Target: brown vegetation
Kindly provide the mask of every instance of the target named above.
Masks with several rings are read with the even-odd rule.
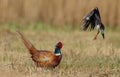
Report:
[[[120,22],[120,8],[119,10],[120,4],[119,6],[120,0],[0,0],[0,22],[13,22],[17,21],[18,22],[28,22],[32,21],[35,22],[42,21],[42,22],[55,24],[57,25],[70,24],[74,25],[81,24],[81,21],[84,15],[88,13],[90,10],[97,6],[99,9],[100,10],[103,22],[106,25],[118,25]]]

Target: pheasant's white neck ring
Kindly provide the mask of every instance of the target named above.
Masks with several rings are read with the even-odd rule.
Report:
[[[61,55],[61,53],[55,53],[56,57],[57,56]]]
[[[57,56],[61,55],[61,53],[60,48],[56,47],[55,50],[54,54]]]

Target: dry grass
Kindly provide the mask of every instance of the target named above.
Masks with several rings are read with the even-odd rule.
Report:
[[[120,45],[119,47],[120,41],[119,32],[115,31],[107,30],[106,33],[106,38],[104,41],[100,35],[98,38],[98,40],[94,41],[92,39],[95,33],[95,31],[91,32],[85,32],[81,31],[78,29],[72,30],[68,27],[62,28],[54,28],[46,26],[46,28],[42,27],[39,23],[37,28],[34,27],[36,26],[27,26],[27,29],[23,26],[15,26],[13,27],[9,25],[7,25],[1,26],[0,33],[0,75],[3,77],[34,77],[38,76],[43,77],[120,77]],[[29,52],[23,44],[17,33],[14,31],[18,29],[21,30],[28,39],[34,44],[36,48],[41,49],[54,50],[54,46],[58,41],[62,41],[64,45],[62,49],[63,58],[62,61],[58,67],[54,69],[48,69],[36,68],[32,60],[31,60]]]
[[[33,22],[42,21],[47,23],[51,23],[57,25],[61,25],[68,24],[77,25],[81,24],[82,19],[87,13],[91,11],[91,9],[92,9],[97,6],[99,8],[103,22],[104,24],[108,26],[109,24],[110,26],[115,25],[113,26],[120,24],[120,8],[119,10],[120,4],[120,0],[0,0],[0,22],[16,22],[14,21],[21,22],[28,22],[26,21]]]

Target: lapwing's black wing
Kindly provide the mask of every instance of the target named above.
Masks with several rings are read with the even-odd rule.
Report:
[[[101,21],[101,17],[99,11],[100,10],[96,7],[94,10],[95,14],[98,16],[100,21]]]
[[[101,20],[97,14],[96,13],[94,19],[95,19],[95,23],[96,27],[98,24],[100,28]]]
[[[93,29],[94,29],[95,25],[94,15],[95,11],[94,12],[95,9],[92,10],[92,11],[83,18],[83,23],[82,28],[83,30],[87,30],[89,26],[90,30]],[[91,27],[90,25],[91,23]]]
[[[91,25],[90,30],[92,30],[98,25],[100,25],[101,21],[101,19],[99,11],[97,7],[96,8],[95,7],[93,11],[94,11],[93,19],[91,21]]]
[[[101,30],[102,28],[104,31],[105,28],[101,20],[100,15],[101,14],[95,13],[95,17],[94,20],[95,18],[95,23],[96,27],[99,26]]]
[[[91,20],[91,25],[90,23],[91,27],[90,25],[90,31],[94,29],[95,27],[95,19]]]

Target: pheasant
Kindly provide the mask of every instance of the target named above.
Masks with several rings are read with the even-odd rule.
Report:
[[[101,17],[99,11],[97,7],[94,8],[89,14],[88,14],[83,19],[84,24],[82,25],[82,28],[84,30],[87,30],[89,26],[91,32],[91,30],[94,30],[95,26],[98,31],[97,34],[95,35],[94,40],[96,40],[98,35],[101,32],[103,39],[106,37],[104,36],[104,30],[105,30],[105,28],[102,22],[101,22]],[[91,25],[90,24],[91,24]],[[90,25],[90,26],[89,25]]]
[[[61,49],[63,45],[62,46],[62,42],[59,42],[56,44],[54,53],[50,52],[52,51],[44,50],[37,50],[30,41],[25,38],[23,34],[19,31],[16,32],[20,35],[20,36],[24,44],[27,48],[29,51],[31,55],[32,60],[34,61],[37,67],[50,67],[54,68],[59,65],[62,58]]]

